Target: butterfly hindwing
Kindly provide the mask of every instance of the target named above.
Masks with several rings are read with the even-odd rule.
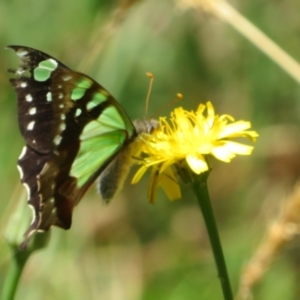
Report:
[[[16,75],[11,82],[17,94],[18,104],[18,118],[20,130],[26,144],[18,161],[18,166],[22,182],[28,191],[28,203],[33,208],[34,214],[32,223],[25,235],[26,238],[36,231],[42,231],[47,230],[53,225],[66,229],[70,228],[73,208],[79,201],[88,188],[123,148],[135,138],[136,132],[132,123],[116,100],[101,86],[88,76],[73,71],[52,57],[40,51],[31,48],[19,46],[9,46],[21,58],[21,66],[15,71],[11,71]]]

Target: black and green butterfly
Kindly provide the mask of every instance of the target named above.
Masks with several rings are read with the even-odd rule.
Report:
[[[104,201],[108,202],[116,193],[123,183],[125,175],[127,175],[132,157],[134,141],[141,132],[150,132],[158,125],[155,120],[143,120],[133,123],[119,104],[108,91],[88,76],[73,71],[52,57],[40,51],[28,47],[18,46],[8,46],[20,57],[21,63],[18,70],[8,70],[16,75],[10,80],[17,94],[18,104],[18,120],[21,133],[26,143],[18,160],[18,164],[21,180],[28,193],[28,203],[33,211],[33,220],[25,235],[25,243],[31,235],[37,231],[46,231],[53,225],[66,229],[71,227],[73,209],[93,182],[99,177],[99,191]]]

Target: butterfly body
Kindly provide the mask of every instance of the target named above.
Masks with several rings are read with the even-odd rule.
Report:
[[[129,170],[135,150],[134,143],[141,129],[136,128],[122,108],[109,92],[88,76],[74,71],[52,57],[40,51],[28,47],[18,46],[8,46],[21,58],[21,64],[17,70],[8,70],[16,75],[10,80],[17,94],[18,104],[18,120],[21,133],[26,143],[18,160],[18,164],[21,180],[28,193],[28,203],[33,211],[33,220],[25,235],[26,241],[35,231],[46,231],[53,225],[66,229],[71,227],[73,209],[93,182],[99,177],[99,189],[103,199],[107,202],[114,196]],[[152,125],[143,125],[149,132],[153,129]]]

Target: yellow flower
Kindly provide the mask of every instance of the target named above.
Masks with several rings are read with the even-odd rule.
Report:
[[[141,161],[142,165],[133,178],[132,183],[137,183],[147,170],[148,168],[152,167],[148,195],[150,202],[154,202],[156,194],[156,190],[159,185],[163,188],[170,200],[173,200],[181,197],[179,185],[176,177],[171,167],[185,161],[189,167],[194,173],[199,174],[208,171],[209,167],[206,158],[209,154],[224,162],[229,162],[237,155],[250,155],[254,147],[237,142],[232,141],[233,138],[246,137],[254,142],[258,136],[257,132],[247,130],[251,127],[251,123],[246,121],[238,121],[234,122],[234,118],[228,115],[217,116],[211,103],[207,101],[206,105],[200,104],[196,112],[192,111],[187,111],[180,107],[175,109],[171,114],[170,122],[164,116],[159,119],[160,128],[156,130],[150,135],[144,134],[140,137],[143,142],[143,152],[145,156]],[[207,115],[203,115],[207,108]]]

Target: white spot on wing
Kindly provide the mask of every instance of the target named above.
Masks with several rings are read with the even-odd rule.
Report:
[[[24,176],[24,174],[22,168],[18,165],[17,164],[17,168],[18,170],[20,175],[20,179],[22,180]]]
[[[37,191],[40,191],[41,185],[40,180],[37,180]]]
[[[27,126],[27,130],[33,130],[35,123],[35,121],[31,121]]]
[[[66,125],[67,124],[63,123],[59,125],[61,126],[59,127],[61,132],[65,130],[66,129]]]
[[[31,226],[33,224],[37,216],[36,213],[34,206],[30,204],[28,204],[32,211],[33,217],[31,222]]]
[[[23,183],[24,186],[27,192],[28,197],[28,201],[31,197],[31,194],[29,185],[27,183]]]
[[[19,75],[22,75],[24,72],[24,70],[20,68],[18,68],[15,73]]]
[[[65,120],[65,114],[61,114],[61,120]]]
[[[46,95],[46,100],[49,102],[53,101],[52,100],[52,93],[50,92],[49,91]]]
[[[27,87],[27,83],[25,82],[21,82],[20,85],[21,88],[23,88]]]
[[[78,109],[77,107],[75,115],[77,117],[81,115],[82,111],[79,107]]]
[[[25,155],[27,151],[27,147],[25,146],[24,146],[18,159],[21,160]]]
[[[43,209],[45,205],[46,204],[42,202],[43,198],[41,193],[38,194],[38,195],[40,199],[39,206],[39,210],[43,210]]]
[[[32,102],[33,98],[32,98],[31,94],[27,94],[25,97],[25,100],[28,102]]]
[[[64,104],[62,102],[59,106],[60,108],[64,108]]]
[[[39,178],[46,173],[49,168],[49,163],[45,163],[39,175]]]
[[[63,138],[59,135],[57,135],[54,139],[54,143],[55,145],[59,145],[62,139]]]
[[[15,53],[20,57],[26,56],[28,53],[28,51],[24,50],[20,50]]]
[[[29,114],[32,115],[36,114],[37,110],[36,107],[32,107],[31,109],[30,107]]]
[[[67,81],[73,78],[72,77],[71,75],[64,75],[66,76],[62,76],[62,79],[65,81]]]
[[[58,98],[61,99],[63,98],[63,94],[61,93],[59,93]]]
[[[45,205],[42,203],[43,199],[43,195],[40,193],[38,194],[39,198],[39,207],[43,207]]]
[[[36,220],[37,219],[38,219],[38,223],[36,225],[37,228],[40,224],[41,222],[42,213],[41,212],[37,212],[39,213],[37,214],[34,206],[30,204],[28,204],[31,209],[32,209],[33,215],[32,221],[31,222],[31,226]],[[36,229],[38,230],[34,230],[30,231],[27,237],[30,237],[33,233],[37,231],[38,232],[43,232],[46,230],[42,229]]]

